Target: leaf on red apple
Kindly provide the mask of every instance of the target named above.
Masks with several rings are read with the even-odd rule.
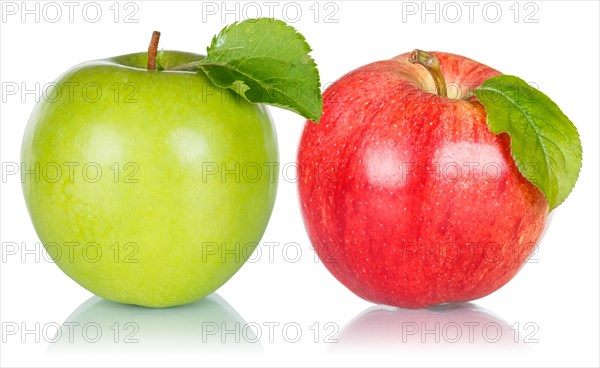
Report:
[[[521,173],[544,193],[551,211],[562,203],[571,192],[578,178],[582,163],[582,147],[577,128],[550,98],[518,77],[506,75],[501,75],[489,79],[473,92],[487,110],[487,124],[494,134],[507,133],[511,136],[511,153]]]
[[[315,62],[309,54],[311,49],[303,36],[294,28],[282,21],[269,18],[257,18],[234,23],[225,28],[213,38],[211,45],[207,49],[207,57],[198,64],[214,84],[231,89],[252,103],[264,103],[288,109],[314,121],[319,121],[322,111],[322,100],[318,70]]]

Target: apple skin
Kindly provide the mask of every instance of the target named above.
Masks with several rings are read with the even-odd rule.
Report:
[[[420,308],[447,302],[464,302],[480,298],[493,292],[509,281],[518,271],[532,252],[543,231],[548,205],[541,191],[520,174],[510,153],[510,141],[507,135],[494,135],[487,126],[485,108],[473,97],[469,98],[467,92],[500,72],[462,56],[432,51],[439,59],[448,87],[448,98],[437,95],[432,77],[423,66],[409,63],[409,53],[361,67],[336,80],[324,93],[324,112],[319,124],[306,122],[298,153],[299,196],[306,229],[318,255],[329,271],[343,284],[360,297],[372,302],[406,308]]]
[[[252,253],[266,228],[274,203],[277,185],[277,169],[267,170],[279,161],[275,130],[267,109],[240,99],[232,92],[215,87],[205,75],[191,72],[146,70],[146,52],[81,64],[58,78],[57,84],[62,87],[62,97],[54,99],[58,94],[40,102],[32,113],[24,136],[21,155],[23,168],[32,169],[39,163],[40,181],[27,174],[22,184],[25,200],[37,234],[56,263],[67,275],[94,294],[113,301],[152,307],[166,307],[193,302],[215,291],[237,271]],[[202,56],[183,52],[165,51],[164,62],[172,66],[200,60]],[[61,166],[61,178],[55,182],[56,171],[43,171],[52,165]],[[236,162],[240,167],[237,174],[227,174],[223,179],[221,168],[235,171]],[[102,175],[96,180],[96,169],[83,169],[85,165],[100,166]],[[84,89],[90,82],[98,87]],[[121,94],[115,98],[115,85]],[[67,86],[75,86],[69,95]],[[264,170],[258,175],[257,165]]]

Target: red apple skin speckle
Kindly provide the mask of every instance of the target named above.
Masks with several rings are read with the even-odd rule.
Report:
[[[432,78],[423,66],[409,63],[407,54],[361,67],[345,75],[324,92],[324,111],[319,125],[309,121],[305,125],[298,154],[299,191],[302,213],[309,237],[323,263],[338,280],[357,295],[372,302],[407,308],[420,308],[447,302],[471,301],[492,293],[513,278],[533,250],[543,231],[548,205],[541,191],[523,177],[510,154],[510,138],[505,134],[496,136],[487,128],[485,108],[466,93],[500,72],[459,55],[431,52],[439,59],[448,87],[448,97],[467,97],[463,100],[437,96]]]

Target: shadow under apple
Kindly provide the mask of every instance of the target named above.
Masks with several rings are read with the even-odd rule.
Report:
[[[148,308],[111,302],[95,296],[84,302],[68,317],[49,344],[47,351],[48,355],[61,355],[82,354],[88,357],[95,356],[130,354],[154,355],[171,355],[169,354],[200,356],[220,354],[230,351],[249,353],[261,353],[263,349],[254,331],[234,309],[222,298],[215,293],[197,302],[182,306],[160,309]]]
[[[403,309],[379,305],[368,308],[348,323],[337,336],[337,343],[332,344],[328,352],[333,353],[405,353],[441,351],[454,353],[458,352],[489,353],[495,351],[528,352],[531,348],[520,333],[517,325],[511,325],[497,316],[473,303],[450,303],[424,309]]]

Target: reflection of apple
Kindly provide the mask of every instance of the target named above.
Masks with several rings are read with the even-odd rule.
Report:
[[[536,342],[538,325],[533,323],[522,326],[528,333],[524,336],[520,336],[518,323],[512,327],[505,321],[486,310],[472,303],[451,303],[419,310],[377,306],[368,309],[349,322],[337,337],[339,344],[333,347],[334,351],[351,352],[382,350],[388,352],[408,352],[417,350],[421,347],[429,349],[434,345],[438,349],[447,348],[451,351],[458,346],[468,346],[471,353],[473,345],[477,347],[476,351],[486,352],[491,349],[504,348],[523,350],[525,342]]]
[[[331,85],[324,94],[324,111],[319,125],[307,121],[298,153],[299,191],[303,214],[309,236],[318,254],[332,274],[357,295],[373,302],[409,308],[417,308],[453,301],[467,301],[483,297],[507,283],[520,269],[542,234],[548,205],[542,193],[519,172],[511,155],[509,137],[493,135],[486,124],[486,110],[467,92],[500,72],[461,56],[442,53],[431,53],[437,55],[448,86],[448,98],[437,94],[434,80],[425,67],[410,63],[408,53],[390,60],[373,63],[354,70]]]
[[[37,168],[38,179],[31,173],[25,175],[23,186],[26,202],[37,233],[60,268],[85,288],[102,297],[119,302],[159,307],[190,303],[213,292],[234,274],[250,255],[265,230],[274,202],[277,184],[276,165],[278,154],[275,132],[268,112],[264,107],[246,102],[232,92],[217,88],[200,72],[172,71],[150,71],[146,69],[146,52],[78,65],[58,79],[56,89],[36,107],[27,126],[22,147],[23,171]],[[163,56],[163,63],[174,66],[202,59],[199,55],[167,50]]]
[[[103,355],[109,352],[132,355],[137,354],[173,357],[173,353],[191,355],[207,355],[213,353],[222,353],[230,349],[247,352],[260,352],[262,348],[258,337],[239,314],[222,298],[215,293],[197,302],[162,310],[152,309],[115,303],[93,296],[76,309],[60,327],[60,333],[49,337],[49,351],[63,355],[67,353],[89,357],[90,352]]]

